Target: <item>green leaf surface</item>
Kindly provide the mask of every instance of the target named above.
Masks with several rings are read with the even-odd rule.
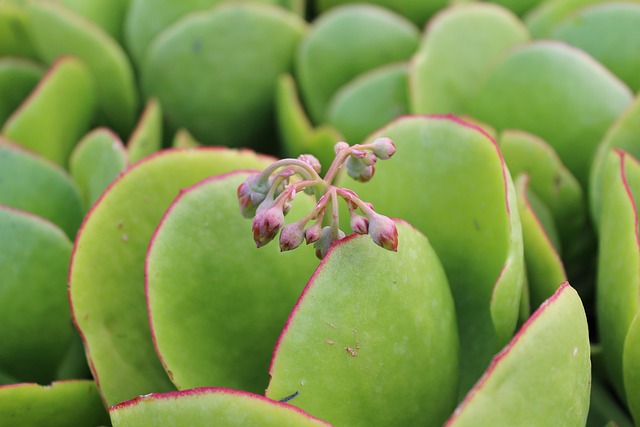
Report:
[[[515,330],[524,279],[524,261],[522,251],[522,237],[513,185],[496,143],[478,128],[450,116],[409,116],[398,120],[378,131],[370,139],[381,136],[389,137],[396,143],[397,151],[392,160],[376,163],[376,175],[373,183],[360,184],[350,180],[342,184],[356,191],[361,198],[372,203],[378,212],[407,220],[427,236],[445,268],[455,301],[461,342],[461,393],[466,392],[480,376],[494,355],[509,339]]]
[[[479,84],[496,61],[501,58],[510,48],[529,41],[528,32],[522,23],[509,11],[501,7],[486,3],[470,3],[445,9],[434,17],[426,28],[419,48],[411,63],[410,78],[411,110],[415,113],[453,113],[458,114],[464,112],[469,99],[477,90]]]
[[[181,128],[176,132],[172,141],[172,147],[174,148],[185,149],[196,148],[203,145],[198,141],[185,129]]]
[[[353,79],[338,90],[329,104],[326,118],[327,122],[345,136],[345,140],[351,144],[361,143],[372,132],[378,129],[397,117],[407,114],[409,109],[408,90],[407,64],[402,63],[385,66],[366,72]]]
[[[328,426],[325,422],[317,419],[290,405],[273,401],[262,396],[239,391],[219,388],[200,388],[179,392],[175,392],[143,396],[110,408],[110,415],[114,427],[151,427],[166,423],[169,420],[179,420],[179,424],[194,427],[206,426],[235,427],[240,425],[268,427],[295,426],[305,427]]]
[[[235,3],[192,14],[163,32],[151,46],[142,69],[142,84],[145,94],[159,98],[168,123],[174,127],[185,127],[199,140],[209,145],[244,146],[258,147],[261,142],[265,146],[265,134],[272,130],[273,101],[278,77],[292,68],[294,50],[306,30],[306,23],[296,15],[276,6]]]
[[[557,242],[557,232],[549,211],[544,204],[538,201],[535,195],[529,191],[529,185],[530,179],[528,175],[520,175],[515,182],[518,199],[518,209],[522,225],[524,252],[531,305],[536,308],[545,300],[553,295],[560,285],[567,279],[563,264],[558,251],[557,243],[554,246],[554,240]]]
[[[152,98],[148,101],[144,110],[134,130],[127,141],[127,149],[131,163],[135,163],[145,157],[159,151],[162,147],[163,130],[162,113],[161,105],[157,100]]]
[[[551,146],[540,138],[529,133],[517,130],[505,130],[500,136],[500,149],[513,178],[524,173],[530,177],[529,187],[549,210],[557,227],[561,248],[566,249],[577,239],[577,235],[583,231],[587,220],[584,210],[585,204],[583,190],[575,178],[567,169]]]
[[[638,311],[634,317],[626,337],[624,345],[623,360],[623,370],[625,390],[627,397],[628,406],[633,417],[636,423],[640,422],[640,311]]]
[[[8,57],[9,58],[0,58],[0,127],[4,123],[11,114],[22,102],[35,87],[43,74],[42,68],[37,64],[28,60]]]
[[[410,20],[421,29],[431,16],[450,2],[446,0],[369,0],[367,3],[377,4],[392,10],[396,13],[405,17]],[[361,2],[356,0],[320,0],[316,2],[321,12],[323,13],[330,8],[341,5],[351,3],[356,3]]]
[[[128,12],[130,0],[93,0],[89,1],[83,0],[58,0],[66,7],[99,26],[121,45],[123,38],[123,22]]]
[[[573,14],[578,13],[583,8],[601,3],[615,3],[619,0],[547,0],[549,1],[540,2],[538,6],[529,12],[525,17],[524,21],[534,38],[539,39],[548,38],[556,27],[566,19],[567,19]],[[638,0],[626,0],[625,3],[640,3]]]
[[[399,244],[397,253],[380,249],[366,236],[353,235],[334,245],[316,271],[291,315],[276,347],[270,373],[272,378],[266,393],[269,398],[279,399],[294,395],[288,402],[316,416],[341,426],[440,425],[456,403],[458,364],[458,340],[453,301],[442,266],[426,238],[407,223],[397,221]]]
[[[522,425],[534,426],[553,425],[574,426],[585,425],[589,408],[591,370],[588,328],[585,314],[579,295],[565,282],[531,317],[503,350],[495,356],[489,368],[460,405],[445,425],[450,427],[467,426],[501,426]]]
[[[0,204],[26,211],[33,213],[52,222],[61,228],[69,238],[73,239],[82,220],[84,213],[79,191],[68,174],[56,165],[31,152],[27,151],[5,139],[0,137]]]
[[[324,125],[314,128],[310,122],[298,96],[296,84],[291,74],[284,74],[279,78],[276,91],[276,116],[283,149],[287,157],[294,157],[308,153],[316,156],[324,167],[329,167],[335,155],[334,144],[344,138],[332,126]]]
[[[639,309],[638,295],[640,291],[640,247],[637,228],[638,224],[637,202],[640,196],[640,164],[632,157],[623,151],[615,150],[607,155],[604,174],[602,209],[600,221],[599,249],[596,302],[598,325],[605,364],[610,380],[619,396],[624,400],[625,394],[623,355],[625,351],[625,341],[631,325]],[[638,349],[629,349],[630,353]]]
[[[128,11],[125,23],[125,38],[126,44],[136,64],[142,64],[149,47],[161,33],[172,25],[191,13],[204,11],[225,2],[225,0],[131,0],[131,5]],[[285,5],[288,9],[300,12],[299,0],[251,0],[255,3],[261,3]]]
[[[4,123],[2,134],[8,138],[66,168],[69,155],[80,137],[86,132],[94,115],[95,101],[94,87],[89,73],[83,62],[71,57],[65,57],[57,60],[48,70],[46,74],[31,93]]]
[[[49,63],[64,55],[72,55],[81,59],[86,65],[93,77],[100,114],[109,125],[122,135],[128,134],[133,127],[138,107],[137,91],[132,68],[127,56],[118,43],[107,33],[102,28],[56,2],[39,0],[30,3],[28,11],[28,31],[41,59]]]
[[[640,94],[638,94],[631,105],[619,116],[609,129],[600,144],[593,162],[590,177],[589,197],[591,213],[595,226],[599,225],[602,206],[604,178],[604,167],[607,158],[612,150],[617,148],[623,150],[636,158],[640,158]]]
[[[562,161],[585,188],[589,171],[596,147],[611,124],[632,100],[632,95],[628,88],[600,64],[580,50],[558,42],[545,41],[532,43],[514,50],[495,66],[470,103],[470,113],[481,120],[487,122],[499,131],[509,128],[520,129],[534,134],[544,139],[555,149]]]
[[[77,238],[70,273],[70,296],[75,320],[84,337],[94,376],[98,380],[104,400],[110,405],[150,392],[170,391],[173,387],[154,350],[148,320],[144,288],[144,262],[149,242],[164,213],[181,189],[188,187],[209,176],[237,169],[262,168],[270,161],[251,152],[222,149],[165,150],[136,164],[112,184],[88,215]]]
[[[126,149],[118,136],[107,128],[98,128],[86,135],[75,148],[70,159],[70,171],[73,179],[80,191],[84,207],[88,211],[99,198],[111,182],[128,166],[129,160]]]
[[[27,33],[26,26],[27,14],[24,0],[2,0],[0,3],[0,57],[9,56],[16,56],[28,58],[35,58],[36,56],[34,49]]]
[[[330,10],[317,19],[300,45],[296,59],[296,72],[303,100],[314,123],[324,123],[328,106],[335,92],[343,85],[363,72],[386,64],[408,60],[418,46],[419,34],[417,28],[404,18],[378,6],[360,4],[344,6]]]
[[[42,386],[35,384],[23,383],[0,387],[0,420],[7,425],[26,427],[81,427],[101,425],[108,425],[109,419],[107,412],[104,408],[95,383],[87,380],[58,381],[50,385]]]
[[[640,90],[640,57],[637,53],[640,45],[640,4],[617,4],[602,4],[584,8],[572,15],[555,27],[551,34],[551,38],[564,41],[585,51],[605,66],[629,86],[634,93]]]
[[[53,380],[58,367],[70,344],[73,331],[67,296],[66,276],[72,247],[70,240],[61,230],[49,222],[27,213],[0,205],[0,270],[2,274],[0,285],[0,334],[2,341],[0,348],[0,370],[22,381],[46,383]],[[0,396],[0,415],[6,406]],[[0,420],[7,420],[1,416]]]
[[[167,211],[152,240],[146,262],[147,298],[154,342],[165,368],[179,389],[207,386],[220,386],[262,393],[268,384],[268,370],[273,348],[289,313],[317,264],[311,245],[281,254],[276,243],[257,250],[251,234],[251,222],[240,215],[237,200],[237,188],[247,177],[249,173],[232,173],[211,178],[183,191]],[[314,205],[309,197],[301,195],[294,201],[292,210],[287,216],[288,223],[312,210]]]

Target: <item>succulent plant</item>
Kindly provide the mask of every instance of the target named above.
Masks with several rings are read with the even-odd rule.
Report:
[[[640,195],[640,61],[640,3],[590,0],[504,1],[342,1],[0,0],[0,424],[29,426],[262,425],[629,426],[640,423],[640,253],[637,206]]]

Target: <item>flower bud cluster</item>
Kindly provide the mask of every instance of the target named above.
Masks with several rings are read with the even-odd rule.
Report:
[[[394,222],[386,216],[376,213],[370,203],[365,203],[351,190],[334,186],[333,182],[340,169],[344,167],[348,175],[361,182],[369,181],[373,177],[376,161],[389,159],[395,152],[395,144],[388,138],[378,138],[373,143],[350,146],[344,142],[340,142],[335,145],[336,156],[324,178],[320,177],[321,166],[317,158],[308,154],[303,155],[296,159],[284,159],[274,163],[261,172],[251,175],[238,187],[237,192],[241,212],[244,217],[253,219],[252,228],[254,240],[258,248],[272,241],[280,233],[280,251],[292,250],[304,243],[309,244],[313,243],[318,257],[323,258],[334,241],[344,238],[345,234],[339,227],[338,199],[342,198],[348,205],[351,229],[357,234],[370,234],[374,242],[385,249],[397,251],[398,237]],[[285,216],[290,208],[292,201],[300,191],[315,196],[317,201],[315,208],[298,221],[285,225]]]

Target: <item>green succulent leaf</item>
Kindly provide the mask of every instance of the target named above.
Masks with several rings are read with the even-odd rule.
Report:
[[[398,150],[391,161],[376,163],[376,173],[379,179],[374,185],[362,184],[351,181],[342,183],[354,190],[364,200],[370,201],[377,210],[391,216],[405,219],[426,235],[445,268],[455,301],[461,345],[461,393],[465,393],[481,375],[496,352],[506,344],[515,330],[524,283],[524,262],[522,250],[522,235],[513,185],[496,143],[486,134],[478,128],[451,116],[408,116],[391,123],[371,136],[370,140],[382,136],[392,138]]]
[[[362,4],[344,6],[330,10],[315,21],[309,32],[300,45],[296,59],[296,72],[303,100],[313,121],[322,124],[326,118],[327,111],[331,98],[340,87],[363,72],[386,64],[408,60],[418,46],[419,32],[412,23],[388,10],[373,5]]]
[[[257,140],[265,144],[265,135],[272,131],[270,119],[273,113],[273,98],[278,77],[292,68],[293,52],[306,30],[306,23],[296,15],[277,6],[234,3],[191,14],[162,33],[151,46],[142,69],[142,84],[145,94],[159,98],[169,125],[185,127],[199,140],[204,143],[237,147],[258,145]]]
[[[628,352],[629,364],[638,363],[638,359],[631,361],[638,353],[638,348],[627,348],[626,340],[632,346],[637,344],[635,335],[627,338],[631,326],[640,308],[638,297],[640,290],[640,249],[637,226],[638,222],[637,203],[640,198],[640,164],[632,157],[623,151],[615,150],[607,155],[603,176],[604,182],[599,234],[599,250],[596,301],[597,316],[604,360],[610,380],[619,396],[625,400],[625,364],[622,357]],[[632,376],[637,375],[637,371],[630,370],[628,375]]]
[[[405,0],[401,1],[387,0],[370,0],[366,3],[378,4],[392,10],[396,13],[405,17],[410,20],[420,28],[426,23],[428,19],[440,9],[446,6],[450,2],[447,0]],[[318,0],[317,3],[320,10],[323,13],[330,8],[344,4],[357,2],[353,0]]]
[[[108,414],[103,405],[95,383],[88,380],[70,380],[57,382],[45,386],[27,383],[16,384],[0,387],[0,420],[8,425],[26,427],[37,427],[41,426],[56,427],[82,427],[109,424]]]
[[[110,130],[106,128],[98,128],[86,135],[78,144],[74,150],[69,161],[71,174],[82,195],[84,208],[88,211],[109,185],[129,164],[129,158],[126,150],[120,138]]]
[[[334,145],[344,138],[333,127],[326,125],[321,125],[315,128],[310,122],[298,96],[295,82],[291,74],[284,74],[279,78],[276,91],[276,116],[284,152],[289,158],[309,153],[317,157],[322,165],[326,166],[330,165],[335,155]]]
[[[93,372],[99,383],[102,395],[108,404],[114,404],[150,392],[169,391],[173,388],[154,350],[148,321],[144,288],[144,260],[151,237],[163,214],[180,190],[192,185],[206,177],[240,168],[264,168],[270,161],[251,152],[222,149],[195,149],[191,150],[171,150],[149,157],[138,163],[115,181],[88,215],[78,236],[70,270],[70,297],[75,320],[84,337]]]
[[[483,376],[476,384],[445,425],[449,427],[486,425],[498,426],[517,425],[585,425],[589,408],[591,371],[588,328],[586,317],[580,298],[575,290],[565,283],[530,318],[507,346],[496,356]]]
[[[626,86],[601,65],[583,52],[560,42],[545,41],[532,43],[512,51],[495,66],[479,89],[470,104],[469,111],[473,116],[492,125],[499,131],[508,128],[521,129],[541,137],[553,147],[563,162],[585,188],[589,171],[596,147],[612,123],[632,100],[632,94]]]
[[[54,379],[57,369],[68,349],[73,332],[67,297],[66,280],[72,245],[69,239],[58,227],[34,215],[0,205],[0,269],[2,276],[0,287],[0,319],[2,342],[0,349],[0,370],[22,381],[47,383]],[[1,414],[7,405],[0,396],[0,420],[7,421]]]
[[[34,49],[27,33],[26,26],[27,14],[24,0],[4,0],[0,2],[0,57],[9,56],[17,56],[35,59],[36,55]]]
[[[623,360],[623,367],[624,383],[628,406],[636,423],[640,422],[640,310],[637,311],[631,324],[624,343]]]
[[[127,149],[131,163],[135,163],[145,157],[159,151],[162,147],[162,140],[163,122],[161,106],[157,99],[151,98],[147,103],[145,108],[135,128],[127,141]]]
[[[328,424],[309,415],[295,407],[268,399],[261,396],[235,390],[219,388],[200,388],[183,391],[143,396],[110,408],[110,415],[114,427],[152,427],[171,419],[179,420],[179,424],[194,427],[207,427],[213,425],[223,427],[233,427],[241,425],[270,427],[291,426],[310,427],[327,426]]]
[[[57,60],[49,69],[40,82],[14,113],[6,120],[1,133],[8,138],[66,168],[70,153],[80,137],[86,132],[94,115],[95,103],[94,86],[88,70],[82,62],[73,57],[65,57]]]
[[[602,207],[602,203],[604,187],[604,170],[607,158],[612,150],[617,148],[623,150],[636,158],[640,158],[640,94],[638,94],[631,105],[619,116],[609,129],[599,145],[591,170],[590,178],[589,197],[591,212],[596,227],[599,226]]]
[[[634,93],[640,90],[640,58],[637,53],[640,42],[640,4],[617,4],[602,4],[584,8],[572,15],[554,28],[551,34],[551,38],[564,41],[585,51],[605,66],[629,86]]]
[[[317,264],[312,248],[280,253],[276,244],[257,250],[251,234],[251,222],[239,215],[237,188],[247,177],[249,173],[231,173],[210,178],[182,192],[167,211],[152,240],[146,262],[147,292],[149,315],[155,346],[167,371],[178,388],[183,389],[205,386],[221,386],[262,393],[268,384],[267,372],[273,348],[289,313]],[[314,205],[306,195],[298,195],[287,217],[288,222],[313,209]]]
[[[35,87],[43,74],[41,66],[31,61],[20,58],[6,57],[8,58],[0,58],[0,127],[4,123],[11,114],[22,102]]]
[[[196,148],[201,146],[202,144],[198,141],[185,129],[181,128],[176,132],[172,141],[172,147],[174,148],[183,149]]]
[[[326,117],[326,121],[345,136],[345,140],[351,144],[361,143],[372,132],[378,129],[397,117],[407,114],[409,109],[408,92],[407,64],[402,63],[384,66],[364,73],[344,85],[337,91],[329,104]]]
[[[111,36],[115,40],[122,45],[123,33],[123,22],[128,11],[131,0],[94,0],[90,1],[80,0],[59,0],[64,6],[96,24]]]
[[[353,235],[335,244],[317,269],[286,324],[275,351],[270,372],[272,378],[266,393],[272,399],[290,398],[289,403],[336,425],[348,426],[405,425],[441,425],[456,403],[458,364],[458,342],[453,301],[442,266],[426,238],[407,223],[397,221],[399,244],[397,253],[381,250],[366,236]]]
[[[567,280],[565,270],[559,254],[559,247],[557,233],[550,211],[537,198],[529,189],[529,175],[520,175],[516,180],[515,184],[518,198],[518,209],[522,224],[525,259],[531,305],[537,307],[545,300],[553,295],[560,285]]]
[[[51,221],[63,230],[73,240],[84,214],[79,191],[66,171],[34,153],[29,152],[5,139],[0,137],[0,204],[30,212]]]
[[[410,76],[410,92],[411,108],[413,113],[450,113],[459,114],[465,111],[469,98],[478,90],[478,84],[485,76],[493,64],[511,48],[528,41],[529,37],[527,30],[517,17],[504,8],[486,3],[472,3],[445,9],[433,18],[426,28],[419,48],[411,63]]]
[[[62,55],[74,55],[85,63],[93,78],[100,113],[109,125],[122,135],[128,134],[133,127],[138,107],[138,100],[133,71],[127,56],[118,43],[100,27],[56,2],[39,0],[29,3],[27,25],[29,34],[41,59],[50,64]]]

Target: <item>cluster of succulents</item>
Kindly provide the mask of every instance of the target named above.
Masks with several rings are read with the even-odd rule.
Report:
[[[640,1],[573,0],[427,1],[254,0],[0,0],[0,425],[33,426],[269,425],[630,426],[640,424],[640,97]]]

